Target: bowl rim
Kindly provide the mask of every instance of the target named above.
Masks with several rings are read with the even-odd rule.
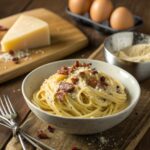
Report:
[[[150,35],[144,33],[129,31],[124,31],[115,33],[114,34],[109,36],[105,38],[104,43],[104,50],[111,54],[113,57],[119,61],[130,64],[144,64],[142,65],[146,64],[150,64],[150,62],[139,62],[129,61],[118,57],[114,54],[112,50],[107,48],[106,46],[106,42],[107,43],[109,39],[118,34],[124,34],[129,33],[138,34],[142,34],[150,37]]]
[[[137,80],[136,81],[135,77],[125,70],[117,66],[107,63],[103,61],[96,60],[90,59],[82,59],[78,58],[76,59],[68,59],[56,61],[45,64],[40,66],[36,68],[26,75],[26,76],[23,80],[21,87],[21,89],[23,97],[27,104],[28,105],[32,106],[33,108],[37,110],[41,113],[43,113],[52,117],[59,118],[59,119],[74,120],[92,120],[107,119],[111,118],[116,117],[127,112],[128,112],[129,109],[133,107],[134,108],[138,102],[140,98],[141,93],[141,89],[139,84]],[[138,90],[135,98],[133,99],[135,99],[134,103],[130,103],[127,107],[119,112],[118,112],[114,114],[100,117],[90,118],[74,117],[67,117],[55,115],[51,114],[48,112],[44,110],[32,103],[30,99],[28,99],[28,97],[26,95],[24,90],[25,88],[26,81],[32,74],[33,73],[42,68],[50,65],[54,65],[58,63],[64,62],[77,61],[75,60],[88,61],[86,60],[97,63],[101,63],[106,64],[112,67],[114,67],[120,70],[129,75],[132,80],[134,80],[134,81],[136,85]]]

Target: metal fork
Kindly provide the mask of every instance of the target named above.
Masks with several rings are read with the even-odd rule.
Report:
[[[3,118],[4,122],[2,123],[0,123],[6,127],[12,128],[13,132],[13,135],[16,136],[16,134],[22,146],[23,150],[27,150],[24,143],[23,139],[19,132],[17,133],[18,126],[16,122],[15,121],[16,116],[17,118],[17,114],[12,105],[10,101],[8,96],[4,96],[3,94],[3,98],[5,102],[5,106],[4,103],[1,97],[0,98],[0,104],[1,102],[0,111],[2,116],[1,117],[1,121]],[[10,123],[11,125],[8,124]],[[7,121],[7,125],[6,123]],[[5,122],[5,125],[4,124]]]
[[[0,120],[3,120],[2,125],[5,124],[5,126],[12,129],[13,131],[13,135],[15,136],[17,135],[19,139],[22,146],[23,150],[27,150],[23,141],[22,136],[25,139],[31,144],[37,148],[41,150],[45,149],[46,150],[54,150],[54,149],[50,147],[36,139],[32,137],[20,129],[18,125],[15,120],[15,119],[17,116],[17,114],[12,105],[8,96],[3,95],[3,101],[1,97],[0,98],[0,102],[1,104],[0,109],[1,117],[0,115]]]

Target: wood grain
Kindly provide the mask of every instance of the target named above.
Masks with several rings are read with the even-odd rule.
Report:
[[[13,0],[0,0],[0,18],[3,18],[17,13],[22,11],[28,7],[28,6],[31,2],[33,0],[23,0],[19,1]]]
[[[29,111],[28,107],[27,106],[23,100],[22,95],[22,94],[17,90],[21,88],[20,87],[22,79],[20,77],[16,82],[16,83],[13,81],[6,83],[0,86],[0,95],[4,94],[8,94],[12,96],[11,98],[13,97],[12,101],[15,106],[16,109],[21,107],[21,109],[19,109],[19,113],[23,114],[21,115],[19,115],[18,120],[20,122],[24,119]],[[8,16],[11,15],[18,13],[21,11],[23,11],[30,4],[31,0],[21,0],[15,1],[17,0],[1,0],[0,3],[0,18],[3,18]],[[0,127],[0,148],[1,150],[9,139],[11,135],[11,131],[6,128],[2,127]],[[16,102],[16,95],[18,99]],[[4,34],[3,33],[1,34],[0,32],[0,36]],[[19,106],[19,107],[16,106],[20,105]]]
[[[136,150],[144,150],[142,149],[146,150],[149,150],[150,146],[148,145],[150,145],[149,141],[150,137],[150,127],[149,129],[144,136],[135,149]]]
[[[60,130],[56,130],[56,133],[55,133],[51,135],[49,140],[42,140],[45,142],[50,146],[51,146],[57,150],[69,150],[74,146],[72,145],[76,145],[83,150],[89,150],[93,149],[96,150],[101,149],[106,150],[115,149],[124,150],[122,149],[130,150],[134,149],[142,138],[150,126],[149,117],[150,119],[150,90],[149,92],[150,84],[150,80],[148,80],[142,83],[141,82],[141,86],[142,92],[140,100],[135,109],[129,117],[124,121],[115,127],[111,129],[98,134],[87,136],[77,136],[64,133]],[[44,128],[45,132],[50,133],[46,130],[48,125],[49,124],[47,124],[43,122],[38,119],[31,113],[27,120],[31,120],[26,123],[26,127],[23,128],[32,135],[36,137],[36,134],[38,130]],[[101,60],[104,58],[103,55],[103,45],[100,45],[98,49],[88,58],[92,59],[96,59]],[[103,143],[102,138],[106,139],[106,143]],[[12,146],[12,140],[11,140],[9,144]],[[28,128],[32,125],[32,129]],[[57,139],[56,141],[56,137],[58,137]]]
[[[24,58],[20,59],[20,63],[16,64],[12,61],[4,62],[6,61],[1,61],[0,64],[0,83],[1,83],[8,80],[23,74],[33,69],[38,66],[51,61],[57,60],[66,56],[72,53],[81,49],[87,45],[88,41],[85,35],[76,28],[71,24],[64,20],[60,17],[49,11],[41,8],[42,9],[37,9],[23,13],[25,14],[37,17],[45,21],[49,24],[51,35],[52,45],[41,48],[32,50],[32,53],[26,58]],[[5,27],[10,28],[15,21],[19,16],[21,14],[17,15],[16,15],[5,18],[0,20],[0,24]]]
[[[89,46],[81,51],[73,54],[66,58],[87,58],[103,41],[106,36],[106,35],[103,34],[97,31],[92,28],[79,23],[74,20],[66,15],[65,10],[66,5],[68,0],[43,0],[8,0],[0,0],[0,17],[2,18],[6,16],[14,14],[26,9],[26,10],[30,10],[36,8],[43,7],[53,11],[74,24],[74,25],[80,29],[85,33],[89,40]],[[20,92],[16,90],[19,89],[24,76],[22,76],[22,77],[14,79],[8,82],[1,85],[0,86],[0,94],[7,94],[11,97],[13,98],[12,101],[17,111],[19,111],[19,122],[22,122],[25,118],[29,111],[29,110],[24,101]],[[144,25],[138,30],[145,33],[150,33],[150,28],[149,30],[150,22],[150,10],[149,12],[150,5],[150,1],[144,0],[141,1],[137,0],[113,0],[113,2],[117,6],[122,6],[122,5],[127,7],[136,15],[137,15],[141,16],[144,20]],[[60,145],[59,149],[61,149],[60,147],[62,146],[64,141],[64,149],[68,145],[73,146],[71,145],[75,145],[78,146],[79,142],[83,148],[92,148],[90,149],[88,150],[99,150],[90,147],[90,145],[99,145],[100,141],[101,140],[99,140],[102,135],[98,134],[99,135],[85,137],[71,136],[71,140],[69,136],[63,136],[64,140],[63,138],[61,142],[58,142],[56,136],[55,138],[53,142],[55,143],[55,139]],[[137,144],[136,150],[149,150],[150,146],[150,141],[149,143],[150,135],[150,128],[148,131],[138,145]],[[0,149],[2,149],[10,137],[10,131],[5,128],[1,127],[0,128]],[[145,81],[146,82],[141,85],[147,87],[147,91],[149,89],[149,85],[148,87],[149,82]],[[18,94],[13,93],[13,90],[18,92],[16,93]],[[146,101],[144,97],[143,102]],[[144,114],[147,112],[145,111],[142,113]],[[112,135],[117,133],[115,133],[113,131]],[[27,4],[26,6],[26,2],[30,2]],[[97,57],[98,60],[101,57]],[[143,96],[146,93],[142,93]],[[125,128],[121,128],[122,131]],[[14,147],[10,147],[11,150]],[[130,120],[131,122],[134,120]],[[103,145],[100,147],[104,147]],[[99,149],[102,150],[102,148]],[[112,148],[109,149],[112,150]],[[113,143],[115,142],[114,140]],[[70,142],[71,144],[68,143]]]

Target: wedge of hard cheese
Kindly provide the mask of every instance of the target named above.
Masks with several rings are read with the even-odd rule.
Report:
[[[21,15],[13,25],[4,36],[1,42],[2,51],[5,52],[12,50],[16,51],[17,50],[22,50],[34,48],[50,45],[50,33],[48,23],[44,21],[34,17],[25,15]]]

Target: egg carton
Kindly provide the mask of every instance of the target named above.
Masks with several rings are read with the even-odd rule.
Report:
[[[95,29],[102,32],[109,34],[111,34],[124,31],[133,31],[140,27],[143,23],[143,21],[141,17],[137,16],[134,15],[134,27],[128,28],[130,29],[122,30],[116,30],[112,28],[109,24],[109,21],[108,20],[104,21],[101,23],[99,23],[92,21],[88,13],[87,13],[83,15],[76,14],[72,12],[67,8],[66,9],[66,13],[77,21],[87,26],[93,27]]]

